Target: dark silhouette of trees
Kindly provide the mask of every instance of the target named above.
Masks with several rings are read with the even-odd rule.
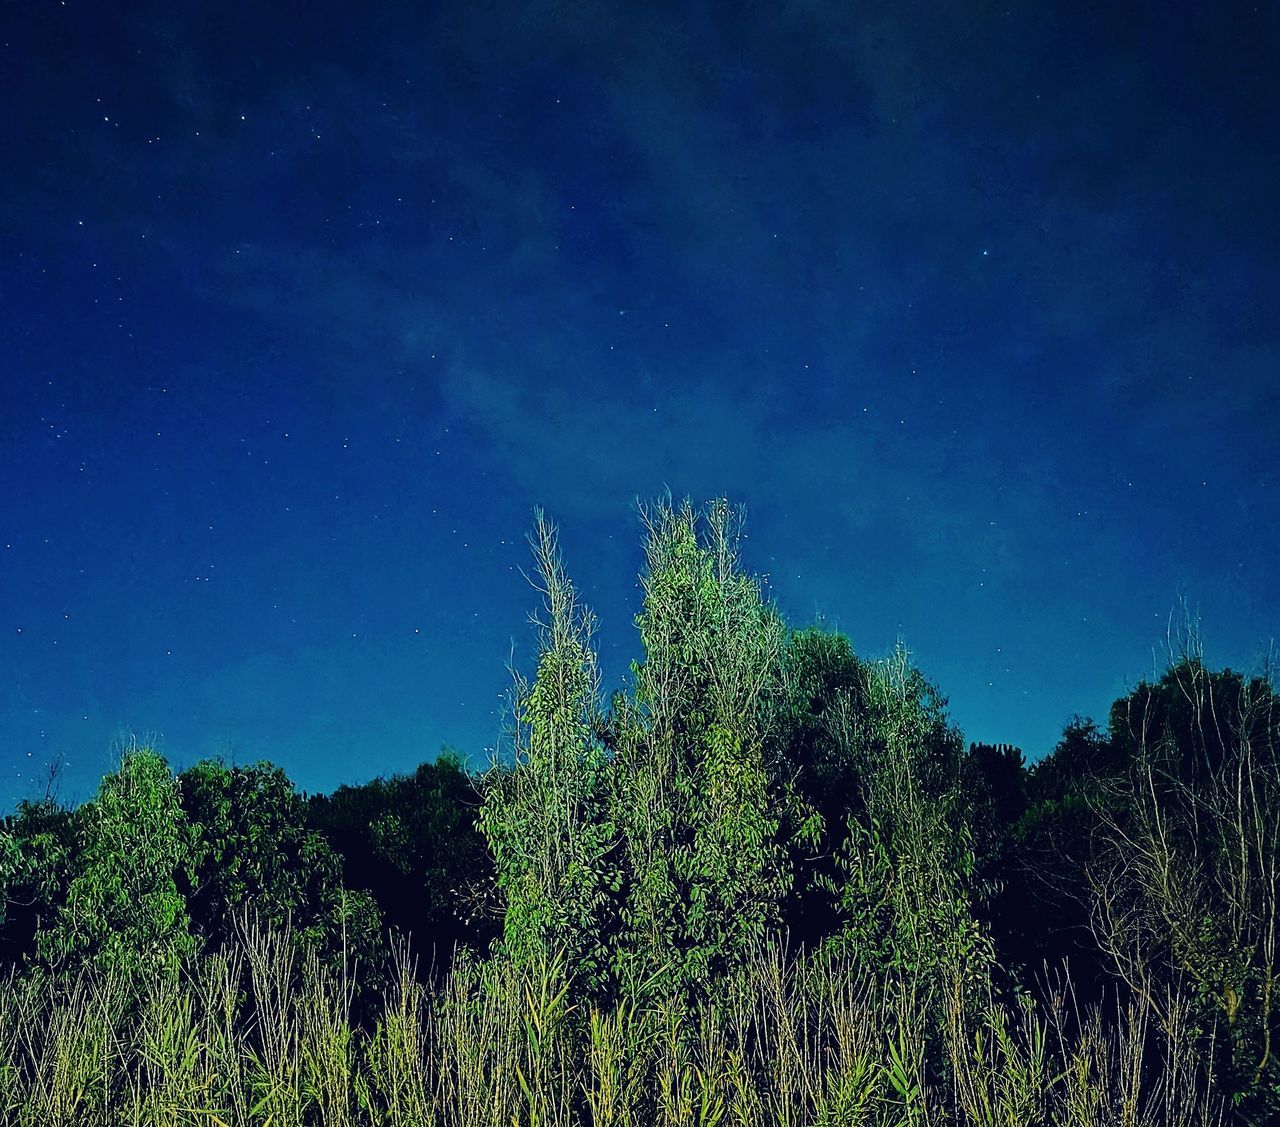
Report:
[[[307,825],[322,834],[341,861],[345,885],[370,891],[387,925],[412,938],[415,949],[430,957],[438,968],[447,968],[457,944],[486,951],[500,921],[484,904],[481,893],[492,885],[492,862],[476,824],[479,801],[475,783],[457,752],[447,751],[431,763],[423,763],[411,774],[399,774],[357,786],[341,786],[329,795],[312,795],[307,805]]]
[[[280,767],[264,762],[244,768],[206,759],[181,774],[178,780],[181,805],[197,835],[197,860],[187,894],[188,909],[206,946],[215,947],[229,936],[248,907],[261,927],[280,927],[287,919],[301,939],[313,945],[325,961],[334,962],[343,948],[369,962],[381,945],[382,918],[368,891],[343,883],[342,860],[321,834],[307,826],[307,804]]]

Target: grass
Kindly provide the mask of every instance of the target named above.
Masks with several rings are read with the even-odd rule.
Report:
[[[214,955],[190,959],[169,976],[136,983],[108,973],[12,975],[0,985],[0,1117],[16,1127],[392,1125],[419,1127],[903,1127],[955,1124],[995,1127],[1060,1124],[1075,1127],[1205,1127],[1229,1121],[1214,1101],[1176,999],[1162,1002],[1163,1023],[1142,1003],[1081,1011],[1066,984],[1049,993],[1045,1002],[966,997],[963,990],[873,978],[844,958],[822,953],[795,955],[772,943],[709,1004],[691,1007],[658,997],[633,997],[604,1008],[571,997],[556,958],[526,970],[463,953],[443,980],[421,977],[404,946],[389,950],[389,983],[377,1018],[365,1027],[352,1021],[353,968],[336,975],[297,949],[290,936],[245,926],[233,944]]]

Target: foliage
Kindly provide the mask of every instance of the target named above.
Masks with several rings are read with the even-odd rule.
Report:
[[[1115,704],[1106,729],[1077,716],[1049,755],[1029,767],[1017,747],[965,743],[948,720],[945,700],[900,646],[881,662],[860,659],[847,638],[818,629],[790,630],[739,561],[741,515],[719,500],[700,513],[665,499],[641,511],[646,536],[640,660],[604,709],[590,617],[566,575],[554,530],[539,512],[532,542],[544,606],[532,679],[515,674],[508,758],[473,778],[456,756],[306,802],[280,768],[200,762],[176,779],[154,748],[131,746],[93,800],[77,810],[30,801],[0,823],[0,1120],[20,1124],[588,1124],[1057,1125],[1176,1127],[1275,1123],[1280,1109],[1280,708],[1271,676],[1208,670],[1196,644]],[[404,943],[408,934],[457,954],[424,977]]]
[[[1127,767],[1116,798],[1103,812],[1103,837],[1097,864],[1089,871],[1094,929],[1100,946],[1124,981],[1144,999],[1184,980],[1195,1002],[1192,1013],[1213,1067],[1235,1093],[1241,1112],[1252,1122],[1272,1122],[1280,1112],[1280,804],[1280,704],[1269,678],[1206,670],[1197,653],[1173,663],[1157,684],[1143,684],[1112,708],[1112,733]]]
[[[13,814],[0,821],[0,966],[7,962],[17,964],[34,954],[36,935],[44,922],[52,918],[65,898],[76,851],[75,817],[72,812],[47,798],[37,802],[23,801]]]
[[[1008,745],[971,744],[963,765],[963,784],[978,865],[991,873],[1001,872],[1006,868],[1013,841],[1013,829],[1025,813],[1028,804],[1026,764],[1021,749]]]
[[[194,951],[195,943],[179,879],[190,881],[199,858],[199,839],[180,807],[177,784],[164,757],[149,746],[132,745],[124,752],[119,770],[105,777],[94,800],[77,812],[77,867],[57,916],[37,935],[37,951],[41,961],[57,965],[90,961],[127,975],[171,971],[179,958]]]
[[[188,901],[198,932],[211,949],[225,941],[248,907],[263,927],[279,928],[290,920],[299,938],[315,947],[331,963],[342,947],[367,958],[378,947],[381,918],[368,893],[344,888],[340,860],[322,835],[306,826],[307,805],[280,767],[264,762],[248,767],[231,767],[206,759],[180,775],[181,806],[196,834],[197,856]]]
[[[599,681],[591,637],[594,619],[580,606],[563,566],[553,530],[539,512],[534,549],[547,618],[541,623],[537,673],[532,685],[517,677],[513,692],[515,719],[512,768],[496,766],[485,777],[480,823],[494,858],[497,886],[504,905],[502,951],[519,966],[529,966],[555,953],[564,952],[576,979],[589,991],[607,989],[613,896],[618,892],[620,877],[611,858],[615,830],[606,815],[606,754],[598,735]]]
[[[844,925],[831,942],[861,961],[921,987],[970,992],[985,984],[993,962],[990,939],[977,918],[975,861],[962,790],[962,743],[945,719],[945,702],[899,648],[891,657],[866,671],[861,713],[845,705],[836,735],[857,770],[858,796],[838,858],[843,880],[829,885],[838,902]]]
[[[341,786],[330,795],[314,795],[308,801],[307,824],[320,832],[342,860],[344,881],[349,887],[368,888],[388,923],[421,945],[432,944],[436,965],[446,967],[458,943],[483,951],[494,936],[493,917],[482,901],[482,892],[492,884],[492,862],[476,822],[479,804],[474,783],[458,753],[446,750],[432,763],[421,763],[412,775],[396,775],[357,786]]]
[[[1111,978],[1090,926],[1091,893],[1088,874],[1095,864],[1104,811],[1117,799],[1121,765],[1113,739],[1092,720],[1077,715],[1069,722],[1053,751],[1033,766],[1026,779],[1027,807],[1013,828],[1013,850],[1004,877],[1009,887],[1008,901],[1014,905],[1036,904],[1036,912],[1007,912],[1003,939],[1011,960],[1033,971],[1044,965],[1070,961],[1077,990],[1090,1001],[1099,999]]]
[[[781,918],[781,906],[793,880],[783,840],[781,804],[767,758],[770,723],[781,688],[779,664],[786,632],[776,611],[762,600],[759,584],[741,571],[737,554],[739,519],[723,501],[712,504],[705,513],[705,540],[699,541],[697,517],[687,502],[678,510],[664,501],[642,512],[647,531],[644,611],[636,618],[646,658],[634,667],[634,697],[615,697],[611,728],[615,747],[612,811],[622,839],[627,877],[617,966],[629,982],[657,979],[666,988],[705,994],[715,978],[738,966]]]
[[[589,1005],[566,988],[563,959],[542,957],[524,966],[462,953],[446,982],[423,984],[403,959],[379,1000],[376,1019],[365,1027],[352,1021],[343,975],[328,974],[313,955],[299,963],[292,935],[250,929],[223,952],[187,959],[181,975],[129,980],[96,967],[76,976],[0,981],[0,1120],[15,1127],[159,1127],[164,1124],[378,1127],[650,1127],[773,1127],[780,1124],[864,1127],[979,1125],[986,1127],[1217,1127],[1227,1123],[1213,1097],[1196,1089],[1183,1028],[1153,1040],[1151,1011],[1137,1006],[1118,1014],[992,1002],[971,1017],[953,1014],[942,1041],[933,1041],[919,1011],[920,998],[882,983],[851,960],[821,952],[798,958],[775,943],[760,948],[724,985],[713,1004],[648,1006],[630,1000]]]
[[[842,716],[863,711],[868,667],[855,655],[847,637],[813,627],[789,631],[781,658],[781,692],[773,721],[778,762],[777,775],[785,781],[784,831],[791,867],[797,876],[783,908],[784,921],[794,939],[811,946],[839,928],[840,914],[829,890],[841,880],[837,855],[846,835],[849,817],[857,812],[860,795],[858,764],[840,737]]]

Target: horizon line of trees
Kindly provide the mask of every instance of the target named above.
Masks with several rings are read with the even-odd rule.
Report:
[[[702,512],[664,500],[641,510],[646,540],[643,609],[636,621],[644,651],[625,686],[604,699],[593,642],[595,619],[576,597],[551,526],[539,510],[531,539],[542,602],[536,670],[513,680],[506,760],[474,774],[452,753],[407,773],[304,798],[279,767],[203,761],[175,775],[154,747],[131,745],[91,800],[71,810],[51,798],[25,802],[0,822],[0,973],[60,975],[91,965],[127,976],[154,976],[230,942],[249,908],[263,927],[288,927],[323,966],[358,959],[360,997],[385,987],[387,932],[433,948],[437,972],[457,958],[491,960],[522,974],[555,964],[566,996],[605,1010],[667,999],[690,1010],[710,1004],[773,941],[836,958],[940,1000],[935,1030],[997,997],[1019,1005],[1052,990],[1054,968],[1068,966],[1079,1006],[1110,997],[1155,1014],[1152,1036],[1183,1037],[1201,1089],[1219,1094],[1240,1122],[1263,1123],[1280,1114],[1280,710],[1270,669],[1256,675],[1207,668],[1192,632],[1158,679],[1144,681],[1112,705],[1105,726],[1077,716],[1049,755],[1029,766],[1015,746],[966,743],[947,717],[945,699],[898,646],[884,661],[864,661],[838,632],[788,626],[737,556],[742,512],[716,500]]]

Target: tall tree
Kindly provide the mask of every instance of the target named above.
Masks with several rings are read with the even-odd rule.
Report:
[[[859,766],[841,737],[841,717],[865,711],[866,665],[855,655],[848,637],[815,627],[789,631],[782,657],[782,689],[774,725],[778,764],[775,769],[784,787],[788,847],[796,878],[784,910],[784,921],[793,938],[813,947],[839,929],[841,919],[829,890],[838,877],[836,857],[860,798]]]
[[[715,976],[741,963],[767,930],[780,924],[782,902],[793,880],[780,834],[781,812],[766,764],[771,718],[775,715],[785,629],[776,611],[763,600],[758,582],[741,572],[738,555],[741,516],[720,500],[705,511],[705,540],[699,540],[699,521],[688,501],[678,510],[666,500],[641,511],[647,533],[643,612],[636,618],[646,658],[634,667],[634,697],[616,696],[611,726],[616,749],[613,809],[625,846],[628,881],[620,962],[630,978],[658,974],[660,981],[688,990],[705,991]]]
[[[620,880],[612,853],[615,831],[606,814],[607,755],[600,738],[599,674],[592,642],[594,619],[580,603],[564,568],[554,529],[539,509],[532,539],[538,586],[544,598],[545,619],[533,619],[540,631],[537,670],[532,684],[517,674],[513,688],[512,764],[495,766],[486,774],[479,822],[494,858],[497,886],[504,912],[501,950],[520,966],[561,957],[578,983],[588,990],[606,990],[609,976],[608,942],[612,928],[613,900]]]
[[[1114,980],[1089,923],[1093,896],[1087,872],[1096,853],[1105,813],[1117,799],[1125,766],[1111,736],[1090,718],[1076,716],[1067,724],[1055,748],[1032,767],[1027,776],[1027,808],[1013,830],[1013,847],[1006,876],[1008,904],[1023,904],[1022,912],[1006,914],[1002,939],[1013,960],[1031,968],[1068,962],[1075,991],[1083,1001],[1096,1002]]]

